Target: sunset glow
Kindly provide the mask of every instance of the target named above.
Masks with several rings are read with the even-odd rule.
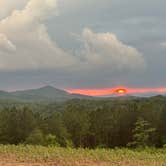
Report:
[[[127,93],[127,89],[123,89],[119,88],[121,89],[116,89],[114,92],[120,95],[123,95]]]
[[[74,93],[78,94],[94,96],[101,96],[117,94],[137,94],[154,93],[160,93],[158,94],[166,93],[166,87],[156,88],[126,88],[128,87],[122,88],[117,87],[115,88],[111,88],[95,89],[67,89],[66,91],[70,93]]]

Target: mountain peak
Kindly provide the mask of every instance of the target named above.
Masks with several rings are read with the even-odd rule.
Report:
[[[64,90],[58,89],[52,86],[48,85],[37,89],[32,89],[19,91],[11,92],[1,92],[0,95],[0,99],[14,99],[26,101],[64,101],[76,98],[81,99],[88,99],[91,97],[81,95],[71,94],[67,92]]]
[[[44,86],[38,89],[57,89],[54,87],[49,85],[45,85],[47,86]]]

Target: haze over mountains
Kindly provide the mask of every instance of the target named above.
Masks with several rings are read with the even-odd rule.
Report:
[[[10,92],[4,91],[0,91],[0,99],[9,99],[13,100],[30,101],[64,101],[77,98],[78,99],[90,99],[93,97],[84,95],[76,94],[71,94],[63,90],[58,89],[51,86],[46,86],[41,88],[35,89],[26,90],[20,91]]]
[[[73,99],[112,99],[116,98],[123,99],[127,99],[145,97],[150,97],[155,96],[160,94],[154,93],[139,94],[129,95],[130,94],[123,95],[119,95],[113,94],[102,96],[91,96],[78,94],[70,93],[64,90],[58,89],[52,86],[45,86],[40,88],[34,89],[25,90],[10,92],[0,90],[0,99],[3,100],[15,100],[27,102],[47,101],[65,101]]]

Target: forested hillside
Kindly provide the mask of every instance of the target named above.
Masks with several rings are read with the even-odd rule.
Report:
[[[166,97],[160,96],[148,98],[115,98],[99,100],[84,100],[76,99],[64,102],[38,103],[27,103],[10,101],[4,100],[0,102],[0,144],[38,144],[47,146],[49,145],[53,145],[65,147],[69,146],[74,147],[86,147],[90,148],[103,147],[107,148],[122,147],[154,146],[161,147],[166,144]]]
[[[37,89],[33,89],[18,91],[10,92],[4,91],[0,91],[0,99],[3,100],[12,100],[26,102],[37,102],[42,101],[46,102],[51,101],[66,101],[72,99],[78,98],[79,99],[90,99],[93,97],[84,95],[77,94],[73,94],[69,93],[66,91],[59,89],[56,88],[51,86],[45,86]]]

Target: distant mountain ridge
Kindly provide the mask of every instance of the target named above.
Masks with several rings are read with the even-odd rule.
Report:
[[[153,97],[157,96],[157,94],[151,95],[153,94],[144,94],[140,95],[140,94],[132,96],[128,95],[121,96],[111,95],[94,97],[86,95],[77,94],[73,94],[69,93],[64,90],[58,89],[54,87],[50,86],[43,86],[45,87],[37,88],[38,89],[21,90],[13,92],[9,92],[0,90],[0,100],[10,100],[28,102],[49,101],[65,101],[73,99],[86,99],[103,100],[107,99],[112,100],[117,99],[122,100],[126,100],[142,98],[147,97]]]
[[[19,91],[12,92],[0,91],[0,99],[5,99],[27,101],[64,101],[72,99],[91,99],[94,97],[84,95],[76,94],[71,94],[63,90],[61,90],[51,86],[47,86],[36,89],[32,89]]]

